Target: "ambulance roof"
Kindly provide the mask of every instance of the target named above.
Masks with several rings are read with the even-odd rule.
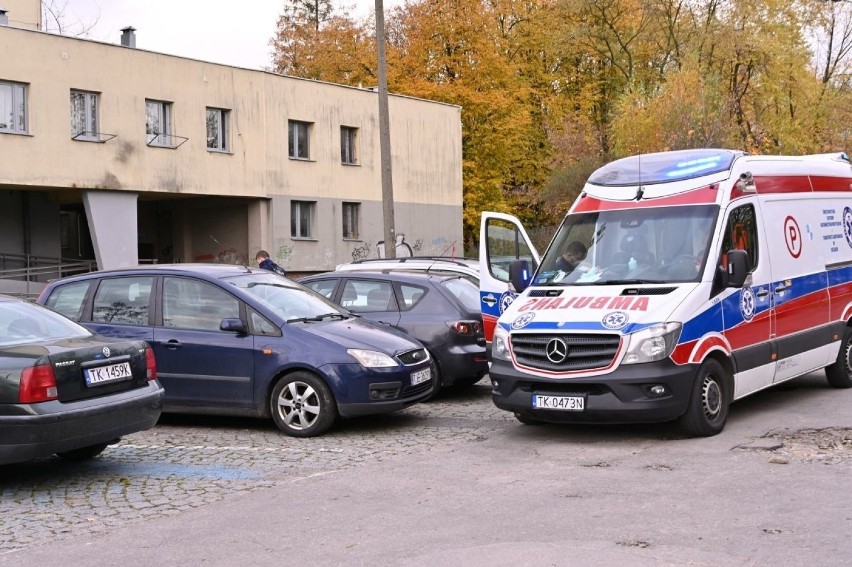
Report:
[[[596,170],[590,177],[588,183],[601,186],[634,186],[685,180],[730,170],[735,159],[743,154],[743,152],[723,149],[692,149],[639,155],[616,160]]]

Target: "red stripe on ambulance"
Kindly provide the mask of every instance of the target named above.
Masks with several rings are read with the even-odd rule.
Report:
[[[572,212],[594,212],[606,210],[632,209],[650,207],[703,204],[716,203],[718,196],[717,185],[713,185],[698,189],[692,189],[679,194],[664,197],[644,199],[640,201],[633,199],[629,201],[613,201],[601,199],[587,195],[580,198],[576,203]]]

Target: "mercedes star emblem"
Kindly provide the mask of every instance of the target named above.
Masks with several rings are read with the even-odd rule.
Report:
[[[568,355],[568,348],[564,340],[560,338],[554,338],[549,341],[546,346],[546,355],[549,361],[555,364],[561,363],[565,361]]]

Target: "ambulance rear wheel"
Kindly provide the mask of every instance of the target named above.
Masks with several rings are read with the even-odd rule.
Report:
[[[826,368],[826,375],[828,382],[832,387],[839,388],[848,388],[852,387],[852,330],[848,326],[845,331],[842,343],[837,357],[836,362]]]
[[[701,366],[694,381],[687,410],[685,414],[680,418],[680,425],[687,434],[694,437],[706,437],[716,435],[723,430],[727,420],[731,396],[729,390],[730,381],[725,370],[719,362],[713,359],[708,359]]]

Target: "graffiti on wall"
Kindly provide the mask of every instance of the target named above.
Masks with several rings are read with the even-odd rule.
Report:
[[[405,234],[399,233],[396,236],[395,244],[396,256],[397,258],[404,257],[410,257],[414,255],[412,248],[405,240]],[[376,254],[378,258],[386,258],[384,240],[382,240],[377,242],[376,247]]]
[[[445,255],[449,252],[451,256],[455,256],[455,241],[448,246],[446,237],[439,237],[432,240],[430,245],[429,243],[424,247],[423,239],[418,239],[411,243],[407,242],[405,234],[396,233],[395,249],[397,258],[409,257],[427,254],[433,254],[439,256]],[[352,261],[364,260],[372,257],[377,258],[386,258],[384,240],[381,240],[376,243],[375,250],[372,250],[370,244],[366,242],[352,249],[351,252]],[[424,248],[429,248],[429,251],[425,251]]]
[[[217,258],[218,263],[237,265],[247,265],[247,257],[245,254],[237,252],[238,251],[230,246],[219,251]]]
[[[277,263],[282,263],[286,264],[291,260],[293,252],[293,245],[281,245],[275,252],[274,256]]]
[[[238,265],[247,265],[247,255],[238,251],[227,243],[223,243],[216,239],[214,235],[210,234],[209,238],[220,248],[216,254],[207,253],[194,256],[196,262],[211,262]]]
[[[357,247],[353,249],[352,254],[352,260],[356,261],[368,258],[370,254],[370,247],[368,243],[365,243],[361,246]]]

